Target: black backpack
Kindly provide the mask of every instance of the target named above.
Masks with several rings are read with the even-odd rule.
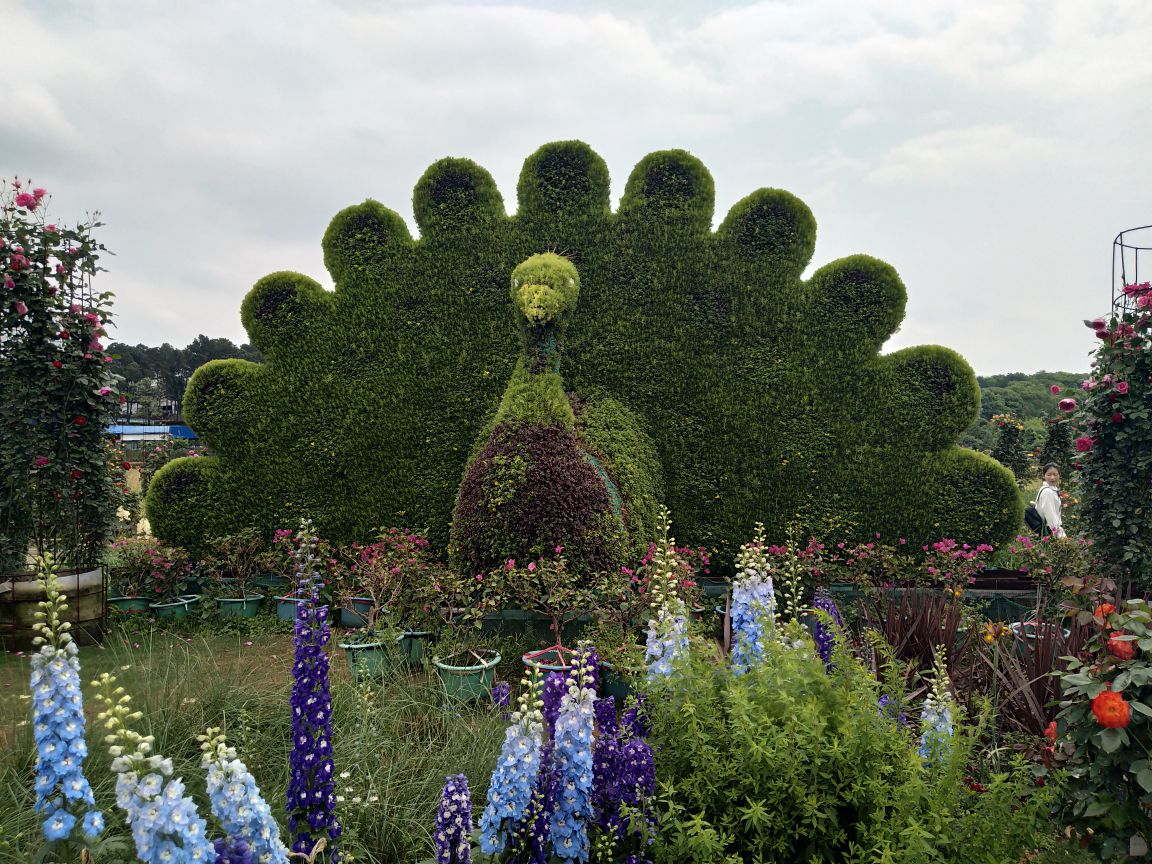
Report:
[[[1041,535],[1045,534],[1047,530],[1046,522],[1037,509],[1035,505],[1045,487],[1042,486],[1033,502],[1025,507],[1024,512],[1024,520],[1028,528],[1034,532]]]

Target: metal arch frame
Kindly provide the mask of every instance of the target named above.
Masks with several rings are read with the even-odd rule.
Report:
[[[1118,233],[1113,242],[1112,267],[1112,298],[1111,307],[1114,313],[1118,315],[1135,311],[1134,300],[1123,291],[1126,284],[1135,284],[1139,282],[1139,261],[1141,252],[1152,254],[1152,224],[1126,229]],[[1141,231],[1149,231],[1148,246],[1128,242],[1126,236]],[[1132,252],[1133,273],[1130,281],[1128,277],[1126,252]]]

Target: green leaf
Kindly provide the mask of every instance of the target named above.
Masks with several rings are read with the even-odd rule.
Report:
[[[1147,716],[1152,716],[1152,708],[1139,701],[1131,701],[1129,704],[1131,709]]]
[[[1144,768],[1136,773],[1136,782],[1147,792],[1152,792],[1152,769]]]
[[[1121,746],[1128,744],[1128,736],[1124,729],[1111,729],[1106,729],[1099,733],[1100,736],[1101,746],[1105,753],[1115,753]]]

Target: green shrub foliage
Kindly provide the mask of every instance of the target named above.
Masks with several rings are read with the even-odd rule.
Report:
[[[771,862],[942,862],[1016,862],[1041,843],[1054,799],[1051,789],[1038,789],[1024,760],[1004,760],[999,771],[979,764],[979,729],[960,728],[938,765],[922,765],[913,733],[878,708],[878,686],[869,673],[841,646],[828,670],[806,640],[797,647],[769,638],[762,661],[741,677],[719,668],[699,645],[685,665],[651,685],[646,705],[652,721],[660,815],[653,853],[656,864],[744,861]]]
[[[510,218],[489,173],[467,159],[445,159],[433,164],[415,186],[414,207],[421,237],[415,241],[398,215],[372,200],[337,213],[324,237],[325,262],[337,286],[331,294],[303,275],[279,271],[259,280],[242,303],[242,322],[267,363],[212,362],[190,380],[184,415],[219,458],[174,464],[157,475],[147,502],[157,534],[175,542],[246,523],[271,529],[311,512],[324,533],[336,539],[364,536],[374,527],[398,522],[427,529],[434,545],[446,546],[456,493],[475,442],[491,427],[520,350],[507,290],[513,267],[535,253],[560,251],[580,269],[580,298],[564,339],[564,378],[569,391],[604,393],[637,418],[622,435],[650,434],[659,458],[665,502],[676,512],[684,538],[732,552],[756,517],[774,538],[801,515],[800,531],[834,518],[859,530],[927,542],[943,535],[992,542],[1007,538],[1019,522],[1021,506],[1009,472],[953,443],[976,416],[980,397],[972,371],[957,354],[942,348],[921,346],[882,356],[877,352],[903,319],[906,290],[892,267],[864,254],[843,258],[801,278],[815,247],[815,220],[803,202],[783,190],[761,189],[735,204],[713,233],[714,186],[708,170],[690,154],[676,149],[647,155],[629,176],[618,212],[610,211],[608,175],[604,161],[581,141],[548,143],[527,160],[518,184],[519,210]],[[653,465],[643,458],[632,463],[630,481],[655,494]]]
[[[1073,451],[1073,439],[1071,423],[1067,420],[1054,418],[1046,420],[1047,433],[1038,457],[1038,462],[1040,467],[1053,462],[1057,464],[1062,475],[1067,475],[1071,474],[1075,461]]]

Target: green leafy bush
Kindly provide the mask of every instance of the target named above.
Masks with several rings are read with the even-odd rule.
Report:
[[[1105,861],[1122,861],[1130,856],[1144,861],[1152,845],[1152,829],[1149,817],[1152,810],[1152,615],[1144,601],[1130,600],[1118,610],[1113,604],[1100,604],[1093,613],[1081,612],[1081,617],[1098,625],[1087,646],[1087,660],[1071,659],[1060,679],[1062,695],[1057,727],[1056,758],[1069,774],[1068,793],[1064,808],[1065,819],[1088,840]]]
[[[752,513],[765,514],[767,537],[780,538],[794,513],[821,524],[834,514],[866,536],[876,531],[920,544],[946,535],[970,542],[1005,540],[1019,524],[1022,506],[1010,476],[993,461],[954,445],[976,415],[979,397],[974,375],[962,358],[943,347],[920,347],[878,354],[905,314],[906,290],[891,266],[862,254],[831,262],[803,280],[815,247],[815,219],[803,202],[781,189],[761,189],[735,204],[713,233],[714,183],[704,164],[680,149],[648,154],[628,177],[618,212],[611,212],[607,167],[586,144],[572,141],[547,144],[527,160],[519,181],[517,214],[509,217],[491,175],[467,159],[445,159],[432,165],[417,184],[413,203],[421,237],[414,241],[400,216],[372,200],[337,213],[324,237],[325,261],[337,288],[331,294],[303,275],[279,271],[260,280],[242,302],[242,321],[267,363],[216,360],[194,372],[185,398],[184,416],[220,460],[173,463],[158,473],[146,503],[154,532],[171,541],[251,524],[268,530],[312,513],[322,533],[338,541],[367,538],[373,525],[403,523],[424,529],[437,550],[447,546],[456,492],[475,443],[493,419],[521,348],[509,320],[508,279],[519,261],[546,250],[562,250],[580,269],[580,306],[564,337],[565,386],[572,393],[608,393],[651,436],[663,475],[663,500],[677,513],[682,534],[732,560]],[[649,502],[659,500],[652,461],[640,457],[630,477]]]
[[[829,671],[804,639],[804,648],[769,640],[764,663],[739,677],[694,650],[690,664],[656,686],[647,702],[653,720],[661,810],[660,830],[654,850],[656,862],[801,861],[904,862],[1016,862],[1039,844],[1053,799],[1052,789],[1037,789],[1025,764],[1011,761],[998,771],[982,768],[977,749],[980,728],[958,731],[943,763],[929,769],[921,763],[911,732],[878,708],[878,685],[842,647],[835,655],[834,665]]]

